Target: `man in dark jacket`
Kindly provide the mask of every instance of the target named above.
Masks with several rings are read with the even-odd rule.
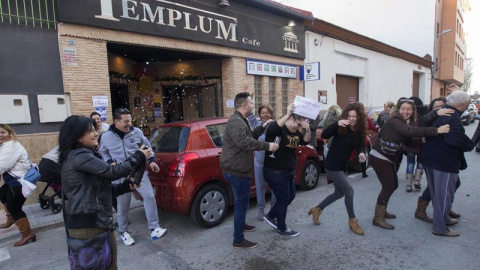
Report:
[[[257,150],[274,151],[278,149],[278,144],[261,142],[256,140],[263,132],[269,121],[258,127],[253,132],[246,118],[252,113],[253,107],[253,100],[248,92],[241,92],[236,95],[234,102],[236,111],[228,120],[223,140],[222,153],[220,159],[220,163],[224,176],[229,182],[233,190],[235,199],[234,216],[234,237],[233,246],[241,248],[256,248],[258,244],[245,239],[243,234],[244,226],[246,231],[251,231],[256,230],[254,226],[245,225],[246,213],[248,206],[251,183],[251,179],[253,168],[253,151]]]
[[[459,236],[459,232],[447,228],[445,224],[456,224],[458,221],[450,219],[448,215],[451,209],[455,191],[455,186],[458,176],[462,158],[464,152],[472,150],[474,146],[472,142],[465,133],[461,120],[461,114],[468,106],[470,102],[470,98],[467,93],[460,91],[456,91],[447,97],[447,104],[444,106],[455,111],[451,116],[440,116],[432,123],[435,128],[446,124],[450,124],[450,132],[439,136],[427,138],[422,150],[426,174],[429,188],[434,208],[433,217],[433,234],[444,236]]]

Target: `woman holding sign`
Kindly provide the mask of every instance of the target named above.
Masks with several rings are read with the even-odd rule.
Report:
[[[264,220],[277,230],[277,234],[288,237],[294,237],[299,235],[298,232],[288,229],[285,222],[288,207],[295,197],[294,173],[297,163],[297,159],[295,154],[296,148],[300,145],[305,145],[310,139],[311,134],[309,125],[305,118],[292,113],[296,105],[290,104],[287,109],[287,114],[277,121],[272,122],[269,126],[266,135],[265,142],[278,142],[279,146],[278,150],[274,152],[266,152],[264,164],[264,176],[266,181],[275,194],[277,200],[274,206],[270,209],[269,213],[264,216]]]
[[[328,176],[332,179],[335,187],[334,192],[322,201],[319,205],[314,207],[309,210],[308,215],[312,215],[313,222],[317,225],[320,225],[319,217],[327,206],[339,199],[345,196],[345,203],[349,219],[348,223],[351,230],[358,235],[363,235],[364,233],[358,222],[354,213],[353,204],[353,199],[354,191],[347,179],[346,174],[349,158],[352,152],[356,150],[360,162],[362,163],[366,161],[364,150],[365,145],[364,140],[366,132],[366,115],[364,111],[363,106],[358,103],[353,103],[348,105],[343,111],[338,122],[333,123],[323,130],[321,135],[324,140],[333,137],[329,152],[326,158],[324,166]]]

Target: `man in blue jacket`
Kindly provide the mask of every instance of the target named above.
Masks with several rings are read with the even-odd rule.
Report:
[[[114,111],[114,125],[110,126],[109,130],[101,135],[102,137],[99,151],[105,161],[112,164],[123,162],[144,144],[151,148],[150,142],[146,139],[141,130],[132,126],[132,117],[127,109],[121,108]],[[148,176],[148,172],[145,172],[142,177],[141,184],[137,189],[138,193],[143,197],[143,202],[148,224],[151,234],[151,241],[156,240],[166,234],[167,230],[160,227],[159,222],[158,213],[152,186]],[[127,230],[128,228],[128,215],[130,207],[131,195],[132,194],[128,193],[117,197],[117,210],[118,230],[125,245],[133,245],[135,241]],[[158,172],[159,168],[155,162],[155,158],[153,152],[147,162],[153,171]],[[119,183],[124,182],[124,178],[115,181]]]
[[[446,124],[450,124],[450,132],[433,137],[428,137],[422,150],[423,160],[430,192],[434,209],[433,214],[433,234],[443,236],[460,236],[459,232],[447,228],[446,224],[454,224],[459,222],[456,220],[450,219],[449,215],[454,197],[455,191],[455,186],[458,176],[462,158],[465,152],[473,150],[474,144],[466,134],[462,124],[461,117],[462,112],[467,108],[470,102],[470,96],[466,93],[462,91],[455,91],[447,97],[447,103],[445,107],[456,111],[450,116],[441,116],[436,119],[432,126],[439,127]]]

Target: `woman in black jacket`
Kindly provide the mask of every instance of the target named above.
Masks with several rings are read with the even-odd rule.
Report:
[[[363,105],[359,103],[353,103],[348,105],[343,111],[339,121],[332,124],[323,131],[321,136],[324,140],[333,137],[329,152],[324,163],[327,174],[333,181],[335,188],[334,192],[322,201],[319,205],[314,207],[309,210],[308,215],[312,215],[313,222],[317,225],[320,225],[319,217],[322,213],[324,208],[339,199],[345,196],[345,203],[349,219],[349,226],[353,232],[360,235],[365,234],[359,225],[354,213],[353,204],[353,196],[354,192],[346,176],[346,172],[350,155],[353,151],[357,150],[359,161],[362,163],[366,161],[364,149],[365,145],[364,141],[366,132],[366,116]]]
[[[402,153],[401,149],[404,143],[411,147],[412,138],[418,138],[428,136],[435,136],[438,134],[449,132],[449,126],[445,125],[438,128],[430,127],[414,127],[417,120],[415,102],[409,99],[402,99],[397,103],[397,107],[380,131],[379,137],[370,153],[370,162],[382,186],[380,194],[378,195],[374,218],[372,222],[374,226],[379,226],[385,229],[394,229],[394,226],[386,222],[384,218],[395,218],[396,216],[387,212],[387,205],[390,198],[393,193],[398,187],[398,178],[396,166],[396,162]]]
[[[103,161],[96,151],[98,147],[98,134],[94,127],[92,119],[82,116],[73,115],[67,118],[62,125],[59,136],[59,161],[62,165],[61,179],[63,191],[68,200],[64,210],[65,214],[65,225],[71,238],[82,239],[88,239],[108,231],[109,235],[112,257],[112,263],[108,269],[117,269],[117,258],[116,241],[113,231],[112,196],[119,195],[129,192],[136,188],[136,185],[129,181],[119,184],[112,185],[110,181],[130,175],[137,170],[144,170],[146,159],[152,151],[143,147],[121,164],[110,165]]]

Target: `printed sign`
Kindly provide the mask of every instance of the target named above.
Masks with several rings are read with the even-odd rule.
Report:
[[[106,96],[92,96],[93,107],[99,107],[103,106],[104,107],[108,107],[108,97]]]
[[[63,47],[63,54],[64,64],[67,66],[77,66],[76,49],[75,47]]]
[[[100,115],[100,117],[102,121],[106,121],[107,119],[106,111],[106,107],[104,106],[97,106],[99,107],[95,107],[95,111],[99,113]]]
[[[227,100],[226,103],[227,108],[233,108],[234,106],[234,100]]]
[[[305,59],[305,32],[303,24],[305,18],[303,14],[290,10],[282,15],[278,12],[270,9],[256,7],[248,1],[241,1],[226,8],[218,7],[219,0],[204,0],[200,1],[180,0],[143,0],[139,1],[129,0],[63,0],[58,2],[58,11],[59,21],[70,23],[152,35],[183,39],[242,49],[279,55],[301,59]],[[286,21],[294,20],[295,26],[287,28]]]
[[[292,78],[297,79],[297,67],[293,65],[286,64],[280,63],[266,62],[247,59],[249,60],[246,60],[247,64],[247,74],[255,75],[270,76],[277,77]]]
[[[319,102],[312,99],[307,98],[299,96],[296,96],[294,102],[295,107],[294,112],[294,113],[307,118],[312,119],[316,119],[321,109],[323,104]]]

